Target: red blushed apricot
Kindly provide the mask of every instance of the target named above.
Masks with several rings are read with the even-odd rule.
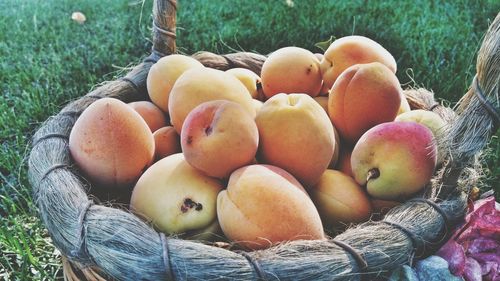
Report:
[[[193,109],[187,117],[182,128],[181,135],[181,146],[187,162],[207,175],[214,177],[223,178],[228,177],[231,172],[243,166],[251,163],[254,159],[258,148],[259,136],[257,127],[253,118],[238,104],[233,102],[221,100],[217,100],[203,103]]]
[[[270,165],[250,165],[239,169],[232,173],[228,183],[227,189],[220,192],[217,199],[217,214],[222,230],[228,238],[242,246],[251,249],[263,249],[280,242],[292,240],[317,240],[324,239],[324,233],[320,217],[313,203],[299,182],[290,174],[284,170]]]
[[[90,105],[81,115],[76,122],[71,132],[69,140],[69,148],[72,156],[78,166],[93,183],[111,188],[115,187],[128,187],[134,183],[148,166],[152,163],[154,154],[154,140],[151,132],[146,123],[136,111],[119,100],[111,98],[103,98]]]
[[[393,121],[396,117],[401,104],[401,96],[402,90],[398,80],[394,73],[381,63],[375,62],[376,63],[354,65],[341,74],[333,86],[329,95],[328,112],[331,120],[337,130],[339,131],[341,138],[354,145],[364,132],[376,125],[381,123]]]
[[[156,160],[161,159],[173,154],[179,153],[181,152],[180,137],[172,126],[167,126],[154,131],[153,135],[155,142],[155,156]]]
[[[414,122],[419,123],[425,126],[431,130],[435,139],[439,142],[440,138],[444,137],[443,133],[446,131],[447,123],[435,112],[418,109],[406,112],[401,114],[396,117],[395,121],[408,122]],[[444,151],[438,149],[437,162],[439,164],[443,163],[445,159],[445,155]]]
[[[423,125],[413,122],[387,122],[373,127],[360,138],[353,150],[351,158],[351,165],[355,180],[361,185],[366,185],[367,192],[373,197],[378,199],[399,201],[407,199],[424,188],[433,175],[436,164],[437,147],[431,130]]]
[[[322,81],[319,62],[316,56],[308,50],[296,47],[286,47],[277,50],[268,57],[262,66],[261,77],[264,94],[268,98],[280,93],[304,93],[313,97],[318,95],[322,85]]]
[[[136,111],[137,111],[146,122],[151,131],[154,132],[160,128],[167,125],[167,121],[165,116],[161,109],[152,103],[147,101],[137,101],[139,102],[134,102],[127,104],[130,106]]]

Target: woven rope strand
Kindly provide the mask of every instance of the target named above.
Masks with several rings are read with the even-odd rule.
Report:
[[[349,245],[341,241],[335,240],[333,239],[330,241],[340,247],[351,255],[354,259],[355,260],[358,267],[360,276],[360,280],[364,280],[364,276],[363,274],[368,266],[367,262],[364,258],[359,252]]]
[[[90,98],[98,100],[104,97],[96,95],[95,95],[87,95],[83,97]]]
[[[69,166],[70,165],[59,163],[61,164],[56,164],[51,167],[45,171],[46,172],[42,175],[39,185],[49,174],[58,169],[64,168],[68,168]]]
[[[477,73],[474,77],[473,82],[474,91],[473,92],[480,102],[485,110],[487,111],[493,122],[493,132],[496,132],[500,125],[500,111],[489,102],[485,96],[483,91],[479,84],[479,80],[477,77]]]
[[[74,117],[79,117],[77,116],[81,115],[82,111],[64,111],[59,113],[58,112],[57,116],[61,116]]]
[[[86,216],[91,206],[94,204],[92,200],[88,200],[85,204],[79,215],[77,223],[78,226],[77,229],[78,240],[77,245],[75,249],[71,251],[71,255],[74,257],[79,257],[83,256],[80,254],[85,253],[87,256],[87,251],[85,243],[86,231],[85,227],[84,226]]]
[[[240,253],[250,264],[253,269],[258,281],[265,281],[268,279],[266,279],[263,271],[259,263],[254,259],[246,252],[240,252]]]
[[[143,60],[144,63],[153,63],[153,64],[157,63],[160,58],[161,58],[159,54],[157,52],[153,51],[150,55]]]
[[[429,109],[429,111],[435,111],[433,110],[441,106],[441,104],[437,103],[433,104]]]
[[[399,224],[392,222],[383,220],[378,222],[379,223],[385,224],[395,228],[399,230],[407,236],[410,240],[412,244],[413,248],[417,249],[417,240],[413,233],[407,228]]]
[[[162,28],[154,21],[153,22],[153,28],[157,31],[170,37],[174,39],[176,39],[176,33],[174,31],[166,30]]]
[[[173,8],[174,7],[175,10],[177,10],[177,1],[175,0],[167,0],[170,4]]]
[[[43,136],[37,139],[32,145],[32,147],[34,147],[40,143],[45,140],[52,139],[60,139],[68,141],[69,140],[69,136],[65,134],[56,133],[52,133]]]
[[[165,269],[165,273],[167,274],[167,280],[170,280],[174,281],[175,280],[174,275],[172,271],[172,267],[169,254],[169,250],[168,239],[165,235],[164,233],[160,233],[160,239],[162,247],[162,253],[163,261]]]
[[[136,92],[136,93],[140,92],[138,85],[133,81],[130,79],[126,77],[122,77],[121,79],[120,77],[120,80],[128,83],[133,87]]]
[[[445,228],[445,233],[451,227],[449,218],[448,217],[445,211],[437,204],[433,201],[425,198],[416,198],[406,201],[409,202],[421,202],[425,203],[429,205],[438,212],[441,216],[444,222]]]
[[[228,64],[228,69],[231,69],[236,67],[236,64],[232,61],[234,60],[230,59],[227,55],[221,55],[226,61]]]

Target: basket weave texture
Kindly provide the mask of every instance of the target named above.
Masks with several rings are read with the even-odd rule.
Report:
[[[462,219],[466,208],[466,194],[471,183],[469,171],[474,168],[475,157],[495,130],[495,121],[490,112],[474,98],[474,88],[467,94],[457,115],[452,111],[436,103],[432,93],[425,91],[405,91],[406,96],[412,107],[435,111],[451,123],[446,144],[439,144],[449,151],[448,161],[438,172],[421,197],[407,202],[391,210],[382,221],[372,221],[351,227],[343,233],[326,241],[293,241],[264,250],[245,253],[205,244],[168,237],[156,232],[152,227],[126,210],[98,204],[88,194],[89,184],[78,172],[69,153],[68,138],[75,121],[85,108],[98,99],[110,96],[126,102],[147,100],[146,77],[150,67],[163,56],[175,53],[175,29],[177,2],[173,0],[155,0],[153,12],[153,50],[151,55],[122,78],[109,82],[67,105],[56,115],[48,119],[35,135],[29,162],[29,173],[34,195],[40,214],[56,246],[63,255],[63,266],[66,280],[256,280],[371,280],[402,264],[410,264],[415,257],[421,257],[433,252],[444,241],[450,229]],[[259,74],[266,56],[250,53],[239,53],[223,55],[202,52],[192,55],[206,66],[224,70],[237,67],[247,68]],[[461,144],[470,141],[461,131],[471,129],[464,120],[472,112],[485,120],[479,141],[477,147],[466,153],[462,150],[454,151],[447,144]],[[484,67],[494,75],[478,71],[479,84],[488,86],[483,89],[486,100],[498,100],[498,74],[499,62],[497,53],[491,64]],[[489,32],[491,38],[499,37],[500,19],[498,15]],[[483,52],[498,53],[498,45]],[[490,102],[497,111],[499,105]]]

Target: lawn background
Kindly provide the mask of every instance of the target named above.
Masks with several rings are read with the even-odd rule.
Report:
[[[56,113],[66,104],[91,90],[97,84],[115,78],[147,56],[151,47],[150,34],[152,1],[51,0],[47,1],[23,0],[0,0],[0,138],[1,142],[0,175],[0,280],[53,280],[60,276],[61,271],[58,251],[54,249],[43,225],[37,217],[36,208],[31,196],[31,188],[27,179],[27,161],[30,139],[43,120]],[[266,54],[281,47],[293,45],[319,52],[314,43],[327,39],[332,35],[337,38],[353,34],[368,36],[385,46],[396,58],[398,65],[398,77],[404,85],[425,87],[434,91],[438,99],[452,105],[464,94],[474,74],[476,56],[482,37],[488,26],[500,9],[498,1],[383,1],[294,1],[229,1],[181,0],[179,4],[177,42],[180,52],[191,54],[200,50],[222,53],[243,50]],[[484,188],[498,187],[500,180],[500,143],[497,134],[492,141],[485,161],[487,178],[483,182]],[[70,20],[71,13],[78,10],[86,14],[88,20],[83,26]]]

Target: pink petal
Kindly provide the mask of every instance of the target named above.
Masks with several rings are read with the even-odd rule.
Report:
[[[472,258],[467,258],[465,265],[465,268],[463,276],[465,280],[466,281],[481,281],[482,279],[482,273],[480,264],[474,259]]]
[[[449,265],[449,269],[451,273],[457,276],[461,276],[463,274],[466,262],[466,259],[464,250],[460,244],[453,240],[449,240],[436,254],[436,255],[441,257],[447,261]]]
[[[500,251],[500,244],[499,240],[489,238],[485,237],[480,237],[475,239],[469,243],[467,251],[468,254],[472,254],[488,252],[495,252]]]
[[[494,262],[486,262],[481,265],[481,273],[484,277],[484,280],[491,281],[496,281],[500,280],[499,270],[500,270],[499,264],[498,264]]]

